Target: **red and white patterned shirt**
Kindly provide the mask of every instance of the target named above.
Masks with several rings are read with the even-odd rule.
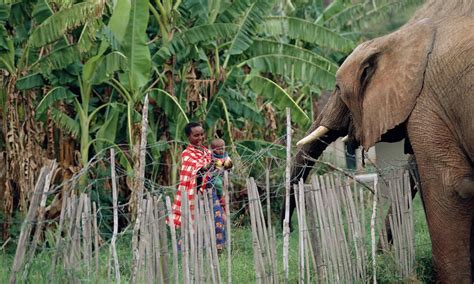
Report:
[[[185,191],[188,193],[188,197],[190,209],[193,219],[194,217],[194,203],[196,191],[196,177],[198,170],[211,162],[211,153],[207,148],[200,146],[195,146],[190,144],[181,154],[181,161],[180,180],[172,208],[173,216],[173,221],[176,227],[181,227],[181,206],[182,192]],[[205,186],[205,178],[203,178],[202,186]]]

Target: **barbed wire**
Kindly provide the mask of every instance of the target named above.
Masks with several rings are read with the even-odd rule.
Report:
[[[235,162],[236,174],[231,175],[232,181],[241,184],[245,184],[253,165],[259,162],[262,157],[266,157],[268,154],[282,146],[278,143],[282,143],[286,140],[286,135],[277,138],[272,145],[255,152],[251,155],[240,155]],[[61,191],[64,187],[68,186],[72,188],[79,183],[79,181],[84,175],[88,175],[95,170],[99,163],[110,165],[110,156],[107,154],[111,148],[120,148],[122,153],[127,153],[129,150],[122,150],[129,145],[117,145],[107,147],[95,155],[93,157],[85,167],[76,173],[69,180],[65,180],[60,184],[54,185],[52,189],[49,191],[48,195],[54,195]],[[148,178],[141,179],[144,184],[147,191],[152,194],[166,192],[171,193],[175,191],[178,184],[166,185],[162,185]],[[282,175],[279,183],[275,183],[275,178],[270,185],[271,191],[274,197],[284,198],[284,193],[277,194],[285,188],[285,182]],[[101,176],[94,176],[94,180],[86,185],[85,191],[92,191],[93,187],[105,181],[110,180],[110,176],[105,175]],[[119,166],[116,166],[117,181],[124,178],[139,179],[132,173]],[[392,166],[383,168],[378,168],[374,162],[365,157],[375,167],[379,177],[383,177],[384,173],[398,169],[402,169],[406,166],[397,166],[392,164]],[[283,174],[283,170],[286,165],[285,158],[278,159],[275,155],[270,158],[276,166],[272,166],[272,171],[279,171]],[[160,147],[174,143],[184,146],[184,143],[177,141],[159,142],[147,145],[147,150],[160,145]],[[262,171],[259,175],[258,172],[254,177],[258,184],[262,184],[259,181],[263,180],[266,172]],[[153,161],[145,165],[145,168],[156,166],[164,166],[168,164]],[[336,148],[335,151],[350,155],[347,151]],[[405,159],[396,160],[397,164],[407,163]],[[246,175],[242,175],[242,168],[248,169]],[[150,151],[146,151],[148,158],[152,158]],[[126,203],[119,206],[123,207],[130,205]],[[291,180],[292,183],[297,183],[297,180]],[[263,193],[263,200],[265,200],[265,193]],[[378,158],[378,161],[384,160]],[[241,201],[236,202],[241,203]]]

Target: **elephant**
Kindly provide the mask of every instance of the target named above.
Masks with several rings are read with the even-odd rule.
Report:
[[[299,148],[293,161],[292,180],[306,179],[312,165],[326,147],[337,139],[346,135],[367,150],[379,141],[399,141],[405,138],[410,152],[415,156],[421,184],[421,192],[431,240],[433,257],[437,280],[442,283],[472,283],[472,273],[474,250],[474,76],[474,18],[472,14],[435,16],[424,18],[428,13],[424,9],[398,30],[392,33],[360,44],[347,58],[337,71],[335,88],[328,103],[311,127],[308,135],[296,144]],[[428,10],[434,7],[427,5]]]

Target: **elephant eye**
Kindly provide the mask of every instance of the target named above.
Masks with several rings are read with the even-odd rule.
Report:
[[[362,72],[360,79],[360,84],[362,89],[364,88],[368,80],[371,75],[373,70],[373,66],[369,64],[365,66]]]
[[[378,53],[376,53],[367,58],[364,63],[362,72],[360,78],[360,83],[361,89],[365,89],[364,88],[374,71],[376,67]]]

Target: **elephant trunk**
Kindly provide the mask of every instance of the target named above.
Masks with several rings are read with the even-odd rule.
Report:
[[[342,132],[338,131],[329,131],[327,135],[312,143],[304,145],[301,149],[299,149],[293,161],[291,172],[290,202],[289,206],[290,214],[290,229],[291,227],[291,217],[293,213],[296,206],[293,189],[293,185],[297,184],[301,179],[306,180],[315,162],[321,155],[326,148],[330,144],[340,137],[346,135]],[[285,216],[286,205],[284,201],[282,206],[280,220],[282,225],[284,220]]]
[[[333,94],[328,102],[308,132],[309,134],[297,144],[302,146],[298,150],[295,157],[292,161],[290,197],[290,202],[289,206],[290,214],[290,229],[291,227],[291,217],[296,205],[293,193],[293,185],[297,184],[302,179],[305,181],[311,170],[315,162],[321,155],[326,148],[330,144],[340,137],[347,135],[352,124],[347,108],[338,95]],[[284,220],[286,205],[284,200],[280,219],[282,225]]]

